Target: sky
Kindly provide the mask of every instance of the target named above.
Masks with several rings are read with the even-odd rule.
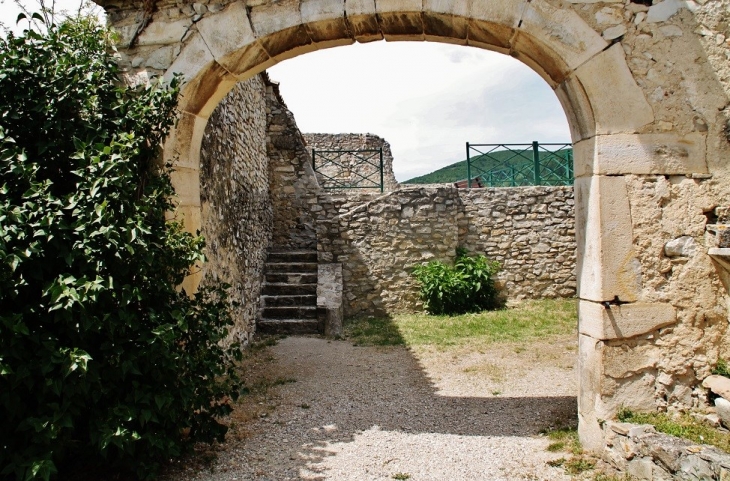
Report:
[[[321,50],[283,61],[268,70],[271,79],[279,82],[282,96],[295,117],[300,130],[305,133],[371,133],[382,137],[390,143],[394,158],[394,172],[397,180],[404,181],[465,159],[465,142],[489,143],[570,142],[569,128],[563,111],[552,89],[532,70],[512,57],[477,48],[427,42],[390,42],[380,41]],[[14,27],[19,10],[12,0],[0,0],[0,20],[6,27]],[[79,0],[56,0],[57,8],[74,11],[78,8]],[[24,0],[25,5],[36,5],[39,0]]]
[[[511,57],[477,48],[426,42],[386,42],[382,41],[320,50],[281,62],[268,70],[271,79],[279,82],[282,96],[295,117],[301,131],[307,133],[371,133],[381,136],[390,143],[394,158],[394,170],[397,180],[403,181],[465,159],[465,143],[492,143],[571,142],[567,120],[555,94],[546,82],[528,67]]]

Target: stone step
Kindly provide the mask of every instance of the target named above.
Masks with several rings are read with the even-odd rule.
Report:
[[[270,296],[287,295],[316,295],[317,291],[317,283],[305,284],[275,283],[264,283],[262,287],[262,295]]]
[[[270,252],[268,255],[268,262],[275,263],[304,263],[317,262],[317,251],[280,251],[278,252]]]
[[[321,332],[319,321],[315,319],[259,319],[257,322],[257,332],[264,334],[284,334],[288,335],[307,334],[315,334]]]
[[[318,269],[318,264],[315,262],[285,263],[278,263],[266,262],[266,273],[317,273]]]
[[[266,273],[265,275],[265,281],[268,283],[276,283],[299,284],[317,284],[317,273]]]
[[[316,306],[288,306],[266,307],[259,310],[259,317],[263,319],[317,319],[317,307]]]
[[[317,303],[317,295],[285,295],[273,296],[263,295],[260,297],[261,301],[261,307],[299,306],[312,306],[316,307]]]

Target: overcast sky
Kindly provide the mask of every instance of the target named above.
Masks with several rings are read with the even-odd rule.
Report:
[[[571,142],[567,121],[555,94],[535,72],[511,57],[476,48],[424,42],[374,42],[316,51],[282,62],[269,69],[271,79],[280,82],[282,95],[303,133],[374,133],[390,142],[394,157],[394,169],[397,180],[403,181],[464,159],[466,142],[489,143]],[[7,26],[14,26],[18,11],[12,0],[0,0],[0,21]],[[56,0],[61,9],[76,10],[80,0]],[[37,0],[28,0],[25,4],[34,5]]]
[[[390,143],[394,157],[394,169],[397,180],[403,181],[464,159],[466,142],[491,143],[571,142],[565,115],[553,91],[536,73],[518,61],[508,56],[476,48],[424,42],[373,42],[317,51],[282,62],[269,69],[270,78],[281,83],[281,93],[303,132],[348,133],[372,133],[383,137]]]

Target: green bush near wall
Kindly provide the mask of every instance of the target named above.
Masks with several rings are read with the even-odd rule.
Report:
[[[498,262],[490,260],[482,255],[468,256],[464,249],[458,248],[454,266],[449,266],[440,261],[432,261],[427,264],[415,267],[413,273],[420,286],[419,294],[427,312],[434,315],[449,314],[460,314],[498,308],[501,304],[497,290],[494,285],[494,277],[501,267]]]
[[[161,461],[181,454],[193,441],[220,439],[226,431],[216,417],[227,414],[239,388],[231,360],[241,355],[236,343],[221,347],[231,324],[226,293],[222,288],[204,290],[191,297],[176,289],[195,262],[202,259],[203,239],[183,232],[181,224],[164,220],[173,207],[169,170],[159,165],[159,146],[175,119],[178,88],[122,88],[109,33],[92,22],[83,20],[0,40],[0,419],[0,479],[47,480],[74,468],[72,464],[103,465],[108,475],[130,469],[142,478],[152,477]]]

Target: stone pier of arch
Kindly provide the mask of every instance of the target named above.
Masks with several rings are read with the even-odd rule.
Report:
[[[511,55],[534,69],[555,90],[568,118],[575,150],[575,186],[578,265],[580,392],[579,396],[580,436],[586,448],[599,451],[603,444],[602,421],[612,419],[621,406],[634,409],[691,408],[705,401],[700,383],[720,356],[727,357],[728,296],[724,286],[725,270],[706,253],[719,242],[708,226],[725,220],[730,190],[729,108],[730,81],[729,0],[655,1],[653,6],[629,0],[258,0],[184,2],[112,0],[95,0],[107,10],[109,22],[120,33],[119,60],[128,84],[146,83],[158,75],[168,79],[179,73],[184,81],[180,121],[164,147],[164,156],[178,165],[173,179],[178,193],[178,214],[191,232],[201,227],[200,174],[201,141],[210,114],[232,87],[280,61],[318,49],[379,40],[435,41],[483,48]],[[682,237],[690,237],[696,246],[681,256],[666,256],[665,245]],[[185,281],[190,289],[202,281],[196,274]]]

